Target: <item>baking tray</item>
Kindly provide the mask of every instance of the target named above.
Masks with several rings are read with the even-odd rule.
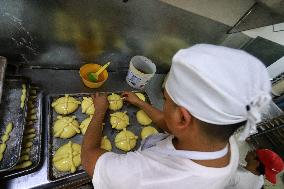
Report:
[[[15,166],[18,161],[20,157],[22,140],[25,123],[25,119],[27,114],[27,103],[29,96],[29,82],[27,78],[21,77],[10,77],[5,79],[4,88],[2,99],[2,103],[0,105],[0,137],[5,132],[6,126],[9,122],[13,122],[13,129],[10,134],[9,140],[6,143],[7,147],[3,155],[3,159],[0,162],[0,172],[6,171],[10,169]],[[22,84],[26,84],[27,94],[23,110],[20,106],[21,101],[20,99],[22,94]]]
[[[55,152],[59,147],[71,140],[73,142],[80,144],[82,143],[83,136],[82,134],[78,134],[73,137],[69,139],[65,139],[57,138],[53,137],[52,126],[53,128],[53,123],[58,115],[51,106],[52,102],[60,97],[62,97],[66,94],[58,94],[54,95],[48,95],[48,112],[49,120],[48,118],[49,123],[48,124],[49,128],[48,139],[48,146],[49,144],[48,151],[48,179],[52,181],[65,179],[71,177],[79,175],[86,174],[81,165],[74,174],[68,173],[60,172],[55,169],[52,164],[52,159]],[[128,103],[124,103],[124,104],[121,110],[122,112],[127,111],[129,118],[130,124],[127,128],[127,130],[132,131],[138,138],[136,146],[132,151],[136,150],[140,147],[141,139],[140,133],[143,128],[136,120],[136,112],[140,109]],[[125,152],[115,147],[114,142],[115,136],[120,132],[115,129],[112,129],[109,121],[110,119],[110,114],[117,111],[108,110],[104,121],[105,125],[103,131],[103,136],[107,136],[111,142],[112,146],[112,152],[121,154],[125,153]],[[73,113],[68,116],[76,115],[79,124],[85,119],[89,117],[87,114],[82,113],[81,106]],[[68,94],[78,100],[82,101],[83,97],[92,95],[89,93],[78,93],[74,94]],[[132,92],[139,92],[144,94],[146,98],[146,102],[152,104],[148,96],[145,92],[137,91]],[[116,94],[121,94],[122,92],[115,91]],[[155,127],[154,125],[151,126]]]
[[[30,101],[32,101],[36,110],[37,121],[36,119],[33,124],[28,124],[28,121],[25,127],[25,130],[28,129],[34,128],[36,136],[33,140],[33,144],[31,148],[31,150],[29,154],[32,165],[26,168],[20,169],[14,169],[1,173],[0,174],[0,178],[6,179],[10,179],[28,174],[33,172],[37,170],[39,167],[43,157],[41,156],[43,155],[42,148],[42,106],[43,94],[39,87],[33,86],[31,86],[31,90],[36,90],[36,97],[33,101],[30,97]],[[29,112],[29,107],[28,110]]]
[[[7,59],[5,57],[1,56],[0,57],[0,104],[1,102],[2,96],[3,86],[5,75],[6,68],[7,64]]]

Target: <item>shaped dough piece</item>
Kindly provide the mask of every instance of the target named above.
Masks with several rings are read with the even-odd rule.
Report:
[[[121,109],[123,105],[123,102],[120,96],[114,93],[113,93],[107,97],[109,102],[109,109],[112,110],[116,111],[117,110]]]
[[[3,153],[5,150],[7,146],[6,143],[2,143],[1,145],[0,143],[0,153]]]
[[[101,146],[99,147],[108,151],[111,151],[112,150],[112,146],[110,140],[106,137],[108,136],[104,136],[101,141]]]
[[[24,135],[35,133],[35,129],[33,128],[29,128],[31,129],[28,129],[24,131]]]
[[[78,121],[77,121],[75,116],[70,117],[66,117],[58,116],[57,119],[54,124],[53,128],[53,132],[55,137],[64,138],[68,138],[72,137],[77,134],[75,133],[80,133],[79,125]]]
[[[141,93],[135,93],[138,97],[140,99],[145,102],[146,100],[145,96]]]
[[[22,155],[20,158],[19,162],[21,162],[29,160],[29,155]]]
[[[59,171],[66,172],[71,171],[69,172],[74,173],[79,165],[81,164],[81,147],[79,144],[73,143],[70,141],[66,144],[65,144],[62,146],[56,151],[52,161],[55,168]]]
[[[24,84],[22,84],[22,89],[21,102],[20,106],[23,110],[25,103],[27,90],[26,92],[26,85]]]
[[[31,148],[24,148],[21,153],[22,154],[29,154],[31,150]]]
[[[30,161],[24,161],[24,162],[15,166],[15,169],[22,169],[28,167],[32,165],[32,162]]]
[[[5,134],[1,137],[2,143],[7,143],[5,142],[9,139],[9,135]]]
[[[66,95],[63,97],[59,98],[54,102],[53,102],[51,106],[53,107],[58,114],[66,115],[72,113],[77,109],[79,104],[81,104],[81,102],[76,100],[75,98],[68,96],[70,95]]]
[[[5,134],[9,135],[13,128],[13,124],[10,122],[9,122],[6,128]]]
[[[92,98],[90,97],[83,97],[83,100],[81,104],[82,109],[82,113],[85,113],[89,115],[93,115],[95,111],[95,109]]]
[[[24,144],[25,149],[26,148],[30,148],[33,144],[32,142],[28,142]]]
[[[91,115],[89,118],[87,118],[81,122],[80,126],[79,126],[83,135],[84,135],[87,129],[89,124],[90,124],[92,117]]]
[[[37,115],[35,114],[31,114],[33,115],[28,115],[27,119],[28,121],[32,121],[37,120]]]
[[[148,126],[144,128],[143,128],[141,132],[141,138],[144,139],[151,135],[158,133],[158,132],[154,127]]]
[[[129,151],[135,147],[136,145],[136,141],[138,137],[134,135],[135,134],[130,131],[127,131],[125,127],[122,131],[116,135],[115,140],[115,144],[117,148],[127,152],[128,151]]]
[[[110,116],[110,122],[112,126],[112,128],[114,128],[118,130],[121,130],[129,125],[129,118],[127,114],[125,113],[127,112],[116,112],[112,114],[110,114],[111,118]]]
[[[148,125],[152,123],[152,121],[148,116],[143,110],[139,110],[136,115],[136,116],[138,123],[140,123],[142,125]]]
[[[6,127],[5,133],[3,134],[1,138],[2,142],[2,144],[0,144],[0,162],[3,158],[3,155],[6,149],[7,145],[6,146],[6,141],[9,140],[9,135],[13,128],[13,124],[10,122],[9,122]]]

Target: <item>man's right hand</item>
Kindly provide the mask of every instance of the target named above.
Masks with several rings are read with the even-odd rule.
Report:
[[[124,96],[124,100],[130,103],[131,104],[136,105],[134,106],[139,106],[140,104],[144,102],[145,101],[143,101],[140,99],[138,97],[135,93],[127,91],[128,92],[123,92],[122,95],[123,98]]]
[[[101,93],[96,92],[95,94],[91,95],[95,109],[95,114],[99,113],[103,115],[104,115],[107,110],[108,109],[109,103],[107,99],[107,97],[105,93],[99,94]]]

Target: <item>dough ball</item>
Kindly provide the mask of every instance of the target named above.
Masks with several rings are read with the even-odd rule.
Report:
[[[114,93],[112,93],[112,94],[108,96],[109,105],[109,109],[115,111],[121,109],[123,105],[123,102],[120,96]]]
[[[32,165],[32,162],[30,161],[25,161],[21,163],[16,165],[15,168],[16,169],[22,169],[28,167]]]
[[[112,128],[114,128],[118,130],[121,130],[129,125],[129,118],[127,114],[125,113],[127,112],[116,112],[112,114],[110,114],[110,122],[112,126]]]
[[[52,161],[55,168],[59,171],[66,172],[71,171],[69,172],[74,173],[76,170],[79,165],[80,167],[81,161],[81,147],[79,144],[73,143],[70,140],[68,143],[63,145],[56,151]]]
[[[108,151],[111,151],[112,150],[112,146],[110,140],[106,137],[108,136],[104,136],[101,141],[101,146],[99,147]]]
[[[81,105],[82,109],[82,113],[85,113],[89,115],[93,115],[95,111],[95,109],[92,98],[90,97],[83,97],[83,100]]]
[[[139,110],[136,115],[136,116],[138,123],[140,123],[142,125],[148,125],[152,123],[152,121],[148,116],[143,110]]]
[[[72,137],[78,133],[80,133],[79,125],[78,121],[77,121],[75,116],[70,117],[66,117],[58,116],[57,119],[54,124],[53,128],[53,132],[55,137],[64,138],[64,139]]]
[[[9,139],[9,135],[5,134],[4,135],[3,134],[1,138],[2,142],[3,143],[4,143]]]
[[[144,128],[143,128],[141,132],[141,138],[144,139],[151,135],[158,133],[158,132],[154,127],[148,126]]]
[[[89,118],[87,118],[81,122],[80,126],[79,126],[83,135],[84,135],[87,129],[89,124],[90,124],[92,117],[91,115]]]
[[[135,134],[130,131],[127,131],[125,127],[122,131],[116,135],[115,140],[115,144],[117,148],[121,150],[126,151],[126,152],[131,150],[132,149],[136,146],[136,141],[138,137],[134,135]]]
[[[66,115],[72,113],[77,109],[79,104],[81,104],[81,102],[76,100],[75,98],[68,96],[70,95],[66,95],[63,97],[61,97],[57,99],[57,100],[52,103],[52,106],[58,114]]]
[[[5,133],[8,135],[9,135],[13,128],[13,124],[10,122],[9,122],[6,127],[6,129]]]
[[[140,99],[143,101],[147,101],[146,100],[145,96],[141,93],[135,93],[138,97]]]
[[[0,143],[0,154],[4,153],[5,150],[7,146],[6,143],[2,143],[1,145]]]

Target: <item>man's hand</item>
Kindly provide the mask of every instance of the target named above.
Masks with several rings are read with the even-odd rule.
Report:
[[[255,151],[251,151],[249,152],[248,152],[245,158],[245,160],[247,163],[247,164],[245,168],[252,173],[256,175],[260,175],[260,174],[257,169],[259,165],[260,164]]]
[[[98,113],[105,114],[106,110],[107,111],[109,104],[108,99],[107,101],[107,97],[105,93],[101,93],[101,94],[97,92],[93,95],[92,96],[93,102],[95,109],[95,113]]]
[[[140,106],[138,105],[142,103],[145,102],[138,98],[138,97],[135,93],[131,92],[126,91],[128,92],[123,92],[122,95],[125,99],[125,101],[130,102],[128,103],[132,104],[136,106]]]
[[[144,111],[146,111],[145,112],[155,124],[157,126],[165,131],[169,132],[164,119],[164,115],[163,112],[147,103],[147,102],[142,101],[135,93],[127,91],[122,93],[122,97],[124,97],[126,102],[128,102],[138,107]]]

